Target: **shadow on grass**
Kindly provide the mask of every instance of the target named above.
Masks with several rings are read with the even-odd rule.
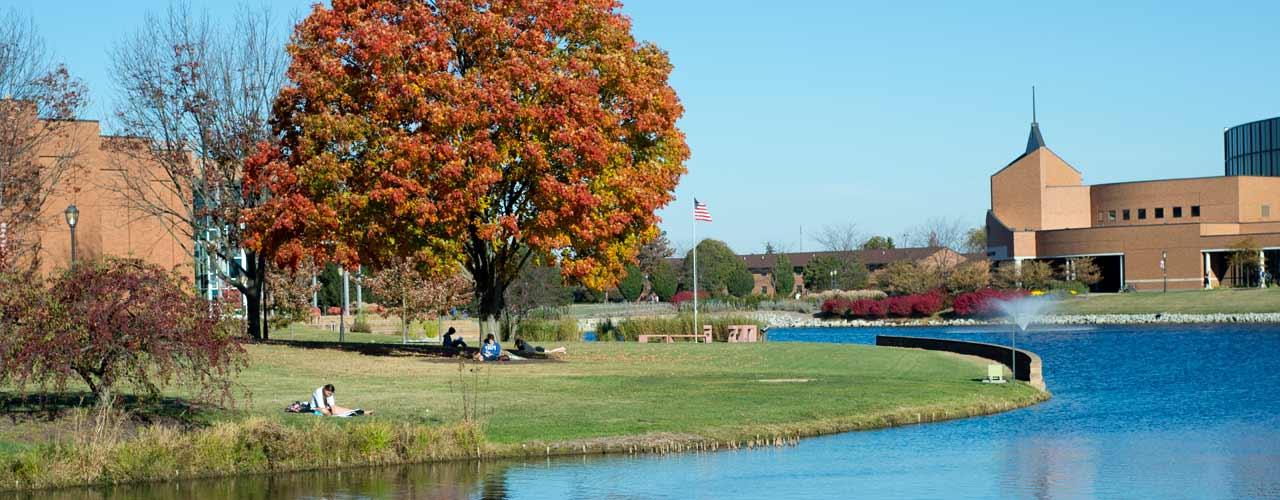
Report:
[[[56,422],[76,410],[92,410],[98,401],[91,393],[82,392],[26,394],[0,392],[0,419],[6,423],[12,425],[34,422]],[[199,426],[205,422],[199,416],[211,408],[207,406],[178,398],[166,397],[147,397],[132,395],[119,395],[115,404],[116,408],[128,414],[131,423],[137,425],[150,425],[154,424],[173,425],[185,428]]]
[[[471,358],[481,351],[477,347],[454,348],[435,345],[394,344],[390,343],[343,343],[326,341],[267,340],[256,343],[263,345],[274,345],[294,348],[336,350],[359,353],[363,355],[383,357],[390,356],[420,356],[430,358],[455,361],[460,357],[465,358]],[[527,360],[550,360],[554,359],[542,353],[518,353],[506,351],[513,354],[517,354]]]

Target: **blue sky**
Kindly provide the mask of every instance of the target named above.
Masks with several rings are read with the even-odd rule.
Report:
[[[687,110],[682,125],[693,153],[673,204],[660,212],[673,243],[685,250],[692,239],[692,198],[707,202],[716,222],[699,226],[700,236],[723,239],[740,252],[759,251],[768,240],[799,251],[801,224],[809,236],[825,224],[855,223],[865,233],[894,235],[933,216],[958,217],[970,226],[980,225],[989,203],[988,176],[1023,152],[1030,120],[1030,85],[1038,86],[1040,124],[1048,145],[1085,174],[1086,183],[1221,175],[1223,127],[1280,114],[1280,68],[1273,56],[1280,43],[1280,2],[1234,2],[1229,6],[1190,2],[970,2],[794,2],[721,1],[633,0],[623,10],[633,18],[635,34],[668,50],[676,67],[671,79]],[[146,11],[161,11],[168,1],[150,0],[108,2],[80,0],[44,2],[1,0],[33,16],[57,57],[88,82],[95,102],[92,113],[105,119],[113,93],[105,56],[112,44],[141,23]],[[305,14],[310,1],[277,0],[270,4],[284,16]],[[193,4],[225,15],[233,2],[194,0]],[[816,249],[810,237],[803,248]]]

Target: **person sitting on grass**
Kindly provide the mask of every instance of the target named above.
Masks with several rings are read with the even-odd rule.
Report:
[[[311,409],[316,415],[345,417],[363,415],[372,412],[366,412],[360,409],[351,409],[337,406],[334,401],[335,387],[331,384],[327,384],[315,390],[312,396],[310,404]]]
[[[442,347],[462,349],[467,347],[467,345],[461,337],[460,335],[455,340],[452,336],[457,333],[454,327],[450,327],[443,336],[442,343]]]
[[[534,346],[525,341],[523,338],[517,337],[516,342],[516,348],[518,353],[523,354],[550,353],[566,353],[566,347],[560,347],[548,351],[540,346]]]
[[[476,359],[480,361],[506,361],[510,359],[507,355],[503,354],[500,345],[493,334],[488,334],[485,340],[480,352],[476,354]]]

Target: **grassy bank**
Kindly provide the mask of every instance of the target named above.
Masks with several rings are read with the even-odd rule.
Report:
[[[9,423],[0,433],[8,451],[0,457],[0,484],[11,488],[129,481],[460,458],[600,452],[666,451],[786,443],[805,436],[990,413],[1032,404],[1048,396],[1022,384],[1000,386],[974,382],[985,374],[985,363],[944,353],[845,345],[799,344],[674,344],[572,343],[564,360],[480,365],[423,357],[371,357],[353,353],[277,346],[249,346],[252,363],[240,379],[251,395],[234,411],[201,412],[191,429],[147,427],[119,440],[90,446],[70,439],[34,437],[57,435],[44,427],[58,422]],[[311,390],[326,381],[337,385],[337,403],[376,410],[376,415],[357,419],[328,419],[280,412],[287,403],[307,398]],[[484,425],[463,424],[463,394],[474,395]]]
[[[1079,315],[1094,314],[1144,314],[1167,313],[1197,314],[1238,313],[1261,313],[1280,312],[1280,288],[1252,289],[1226,289],[1131,293],[1119,294],[1098,294],[1067,299],[1059,303],[1054,313]]]

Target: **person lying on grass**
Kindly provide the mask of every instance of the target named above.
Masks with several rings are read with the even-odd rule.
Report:
[[[310,407],[313,412],[317,415],[346,417],[363,415],[373,413],[358,409],[351,409],[335,405],[334,401],[335,387],[331,384],[327,384],[315,390],[311,398]]]
[[[480,352],[476,354],[475,359],[479,361],[506,361],[510,359],[507,355],[503,354],[500,345],[493,334],[487,334]]]
[[[566,353],[566,347],[560,347],[550,350],[549,351],[540,346],[534,346],[525,341],[523,338],[517,337],[516,342],[515,340],[517,353],[524,354],[549,353]]]

